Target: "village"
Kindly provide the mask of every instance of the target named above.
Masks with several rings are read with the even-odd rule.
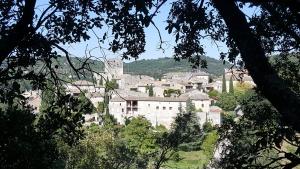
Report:
[[[196,114],[199,120],[200,126],[209,121],[213,126],[220,126],[222,123],[222,114],[223,110],[219,107],[215,105],[215,98],[210,98],[207,92],[214,90],[222,93],[222,77],[212,79],[210,74],[197,70],[190,72],[173,72],[165,74],[161,79],[155,79],[152,77],[144,75],[137,75],[125,74],[123,71],[123,61],[120,59],[112,59],[104,61],[105,68],[103,72],[94,74],[95,80],[94,82],[83,80],[79,80],[72,83],[65,84],[66,93],[76,96],[83,92],[95,107],[105,101],[105,97],[109,98],[108,106],[105,111],[110,113],[116,119],[119,124],[125,124],[125,120],[133,117],[142,116],[148,120],[154,126],[162,125],[169,129],[176,115],[185,111],[188,101],[194,105]],[[224,74],[226,82],[226,89],[229,93],[230,80],[232,79],[233,87],[240,83],[246,83],[255,86],[253,81],[246,71],[225,69]],[[39,92],[35,92],[31,91],[24,94],[29,98],[29,103],[35,107],[38,112],[40,101]],[[101,118],[99,113],[84,114],[85,121],[85,125],[89,125],[93,123],[97,124],[101,124]],[[116,83],[112,90],[107,92],[105,87],[110,87],[105,85],[106,81],[112,81]]]

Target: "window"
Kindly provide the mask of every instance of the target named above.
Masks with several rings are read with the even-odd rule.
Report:
[[[201,105],[203,109],[204,105],[204,104]]]
[[[160,109],[159,108],[159,106],[156,106],[156,110]]]
[[[120,105],[121,107],[121,102]]]
[[[124,108],[122,108],[122,112],[124,112]]]
[[[169,110],[172,110],[172,107],[169,107]]]
[[[150,107],[150,104],[148,104],[148,107]]]
[[[163,110],[166,110],[166,107],[163,107]]]

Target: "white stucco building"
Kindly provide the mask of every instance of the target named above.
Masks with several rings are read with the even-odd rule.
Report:
[[[111,98],[109,104],[109,111],[117,120],[120,124],[124,124],[126,118],[141,116],[143,116],[153,124],[151,125],[163,125],[169,128],[174,119],[181,110],[184,111],[186,110],[186,106],[188,99],[195,105],[195,108],[203,113],[209,113],[209,115],[213,117],[213,113],[210,112],[211,99],[209,98],[207,94],[195,89],[190,90],[183,94],[178,97],[163,97],[163,91],[168,88],[168,86],[161,86],[154,86],[154,97],[149,97],[147,92],[138,88],[138,90],[134,91],[118,89],[111,94]],[[220,124],[220,122],[216,122],[216,124]],[[143,85],[139,87],[144,87]]]
[[[172,72],[164,74],[162,81],[166,81],[175,80],[184,82],[188,82],[193,85],[193,88],[198,88],[205,84],[208,84],[209,82],[210,77],[208,73],[199,70],[195,70],[191,72]]]
[[[99,114],[98,113],[94,113],[92,114],[85,114],[83,115],[84,119],[84,124],[85,126],[89,126],[93,123],[95,124],[99,124],[100,120]]]
[[[39,113],[39,109],[41,102],[41,97],[42,91],[36,90],[29,90],[31,91],[27,91],[22,94],[27,100],[27,102],[33,109],[33,113]]]
[[[208,95],[207,94],[195,89],[181,95],[180,97],[185,97],[186,99],[186,97],[190,99],[191,101],[195,106],[196,110],[202,110],[202,112],[209,112],[210,107],[211,103],[211,101]]]
[[[153,124],[151,125],[163,125],[167,128],[170,128],[171,124],[176,116],[181,110],[185,110],[186,106],[186,102],[188,98],[173,98],[151,97],[115,97],[110,100],[109,107],[110,112],[117,120],[120,124],[124,124],[126,118],[141,116],[143,116]]]
[[[198,112],[197,114],[198,118],[199,116],[200,122],[201,127],[205,122],[209,122],[214,126],[220,126],[222,123],[222,109],[216,106],[212,106],[210,107],[208,112]]]
[[[85,95],[88,97],[86,98],[89,98],[91,102],[94,106],[94,107],[98,108],[97,107],[99,103],[104,101],[104,94],[100,93],[89,93]]]
[[[84,80],[80,80],[73,82],[65,85],[66,93],[69,94],[77,95],[81,93],[81,92],[90,93],[104,93],[105,88],[102,86],[98,86],[92,82],[91,82]]]

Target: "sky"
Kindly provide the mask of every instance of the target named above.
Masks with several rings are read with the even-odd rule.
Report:
[[[145,28],[146,41],[145,52],[141,54],[138,60],[145,59],[155,59],[163,57],[173,57],[173,49],[175,45],[175,36],[172,34],[168,34],[165,28],[167,24],[165,22],[168,16],[169,9],[171,8],[171,2],[168,2],[161,7],[158,15],[154,17],[153,21],[161,32],[162,40],[164,41],[163,48],[165,50],[158,49],[159,43],[159,36],[158,32],[152,24],[147,28]],[[90,32],[91,38],[87,41],[78,43],[64,46],[72,55],[79,57],[85,57],[86,49],[90,50],[98,46],[97,39],[92,31]],[[212,58],[219,59],[219,52],[227,52],[227,48],[225,44],[218,43],[218,48],[215,43],[210,40],[201,40],[206,53],[205,55]],[[103,50],[95,49],[91,51],[91,54],[97,58],[103,57],[103,51],[105,54],[106,58],[111,58],[120,57],[120,53],[112,53],[111,51],[103,49]],[[43,4],[47,4],[47,0],[38,0],[37,2],[41,9],[46,8]],[[251,15],[254,10],[252,9],[246,9],[244,13]],[[100,38],[103,33],[101,30],[95,30],[96,34],[99,34]],[[108,47],[107,45],[104,45],[104,49]]]
[[[159,13],[153,20],[156,25],[161,32],[162,40],[164,41],[163,46],[164,50],[158,49],[160,41],[159,40],[159,36],[158,32],[152,24],[147,28],[145,28],[146,41],[145,52],[140,56],[138,60],[143,59],[155,59],[163,57],[173,57],[173,48],[175,45],[175,37],[173,34],[169,34],[165,29],[167,25],[165,21],[167,20],[169,10],[171,7],[171,3],[166,3],[160,8]],[[78,44],[72,44],[71,46],[67,46],[68,50],[73,54],[80,57],[85,55],[86,44],[88,48],[92,48],[98,46],[97,40],[92,33],[89,41]],[[212,41],[208,40],[203,40],[204,48],[207,56],[214,58],[219,59],[219,52],[226,52],[227,47],[223,44],[218,44],[219,49]],[[106,54],[107,58],[112,58],[121,56],[119,54],[115,54],[107,50],[104,50]],[[96,56],[100,54],[99,50],[96,50],[91,53]]]

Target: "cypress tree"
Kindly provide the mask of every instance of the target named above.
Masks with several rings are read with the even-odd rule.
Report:
[[[233,83],[232,76],[231,76],[229,84],[229,92],[230,94],[234,94]]]
[[[226,84],[225,73],[223,74],[222,85],[222,93],[227,93]]]
[[[151,98],[154,94],[153,91],[153,86],[151,84],[149,87],[149,95]]]
[[[100,84],[101,85],[103,85],[103,77],[101,75]]]

